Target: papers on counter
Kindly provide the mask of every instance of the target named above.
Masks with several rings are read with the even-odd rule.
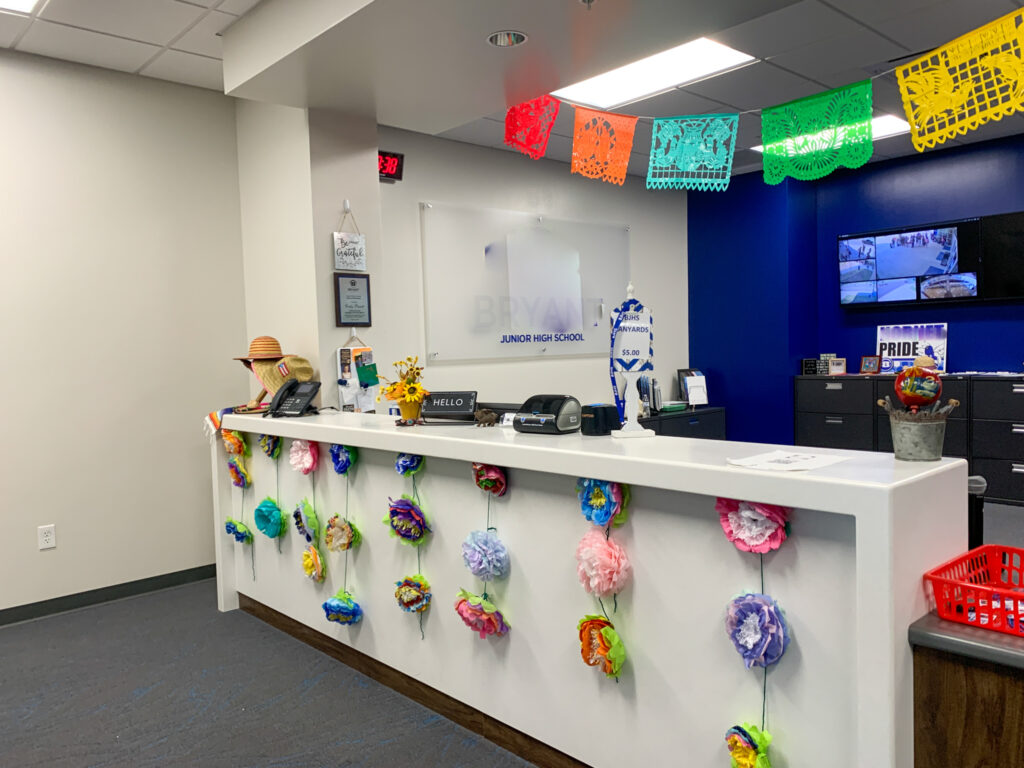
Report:
[[[728,458],[727,464],[753,469],[780,471],[795,471],[817,469],[845,461],[846,457],[790,452],[778,450],[738,459]]]

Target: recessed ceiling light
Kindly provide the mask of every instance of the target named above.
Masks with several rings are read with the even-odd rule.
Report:
[[[490,44],[497,47],[502,48],[518,46],[527,40],[527,36],[523,33],[517,31],[506,30],[491,33],[487,39]]]
[[[705,38],[701,38],[552,92],[555,97],[604,109],[616,107],[730,70],[754,61],[754,57]]]
[[[872,132],[874,141],[897,135],[910,132],[910,127],[907,121],[894,115],[886,114],[877,116],[872,119]],[[831,129],[827,129],[816,133],[797,137],[803,142],[810,142],[810,146],[804,151],[814,151],[815,139],[826,139]],[[754,151],[763,153],[763,145],[758,145],[750,148]],[[785,141],[794,141],[793,138]]]
[[[35,7],[40,0],[0,0],[0,10],[8,10],[26,13],[30,13]]]

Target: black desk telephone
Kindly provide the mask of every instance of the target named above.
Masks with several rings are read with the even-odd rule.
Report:
[[[317,381],[300,382],[294,379],[289,379],[283,384],[275,395],[268,410],[262,415],[266,417],[296,417],[318,412],[312,401],[320,390],[321,383]]]

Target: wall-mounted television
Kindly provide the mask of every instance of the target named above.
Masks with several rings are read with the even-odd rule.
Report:
[[[839,236],[837,242],[840,303],[848,308],[917,304],[934,304],[991,300],[1024,300],[1024,212],[1006,214]]]

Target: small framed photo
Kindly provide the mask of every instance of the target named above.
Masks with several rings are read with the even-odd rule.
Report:
[[[881,356],[863,356],[861,360],[860,371],[861,374],[877,374],[880,372]]]
[[[846,359],[837,357],[828,359],[829,371],[829,375],[841,375],[846,374]]]
[[[370,281],[369,274],[334,273],[334,283],[336,314],[336,327],[370,327],[371,323]]]

